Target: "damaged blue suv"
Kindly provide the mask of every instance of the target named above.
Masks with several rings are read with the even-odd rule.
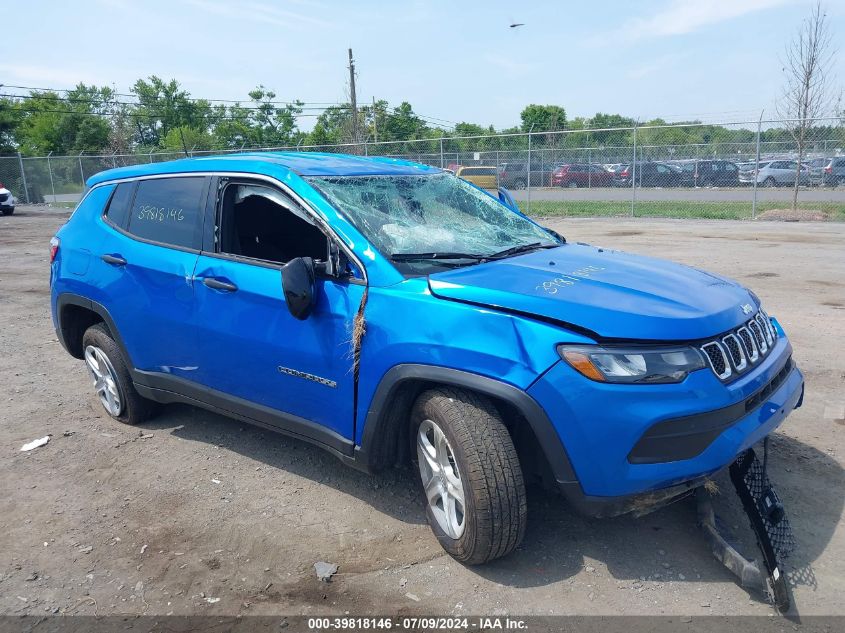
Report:
[[[575,508],[597,517],[653,508],[690,493],[779,426],[803,398],[803,380],[781,326],[764,311],[757,296],[734,281],[686,266],[568,241],[521,214],[505,190],[498,199],[439,169],[398,160],[309,153],[257,153],[193,159],[109,170],[90,178],[85,197],[51,242],[52,314],[60,342],[72,356],[84,360],[98,398],[112,418],[133,425],[146,419],[158,403],[188,403],[318,444],[354,467],[373,472],[403,461],[416,463],[431,528],[447,552],[464,563],[482,563],[509,553],[522,540],[526,525],[525,481],[553,483]]]

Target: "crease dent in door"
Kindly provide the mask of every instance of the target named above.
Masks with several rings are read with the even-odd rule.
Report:
[[[368,298],[369,287],[367,284],[364,289],[358,309],[353,321],[352,341],[353,355],[353,438],[357,437],[358,385],[359,387],[359,377],[361,346],[366,332],[365,310]]]

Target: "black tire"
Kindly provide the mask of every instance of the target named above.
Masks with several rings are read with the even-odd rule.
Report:
[[[526,188],[526,181],[521,179],[518,179],[514,181],[513,185],[513,189],[516,190],[522,190]]]
[[[105,324],[97,323],[86,330],[83,336],[82,346],[85,351],[90,346],[96,347],[103,352],[114,369],[117,386],[122,406],[118,414],[114,415],[105,409],[110,416],[123,423],[136,426],[154,414],[157,408],[157,403],[142,397],[135,389],[124,357]]]
[[[432,421],[443,431],[459,474],[464,498],[463,531],[457,540],[446,534],[434,516],[431,506],[426,498],[426,514],[432,530],[443,548],[458,561],[470,565],[481,564],[506,555],[514,550],[523,539],[527,521],[527,506],[523,475],[515,447],[498,411],[488,399],[480,395],[455,388],[441,387],[424,392],[418,397],[412,409],[411,428],[412,455],[417,459],[417,438],[421,424],[427,420]]]
[[[8,216],[13,214],[15,210],[13,206],[12,208],[2,210],[2,214],[5,216]]]
[[[764,186],[770,188],[777,186],[777,184],[774,178],[775,177],[769,176],[771,177],[766,178],[763,183]]]

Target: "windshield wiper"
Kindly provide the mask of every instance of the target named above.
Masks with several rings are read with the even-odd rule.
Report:
[[[456,252],[427,252],[425,253],[395,253],[390,256],[393,261],[414,261],[437,260],[455,260],[466,259],[480,261],[485,259],[485,255]]]
[[[541,242],[532,243],[515,246],[492,254],[485,257],[486,260],[490,260],[501,259],[528,252],[535,250],[553,248],[559,246],[559,244],[545,244]]]

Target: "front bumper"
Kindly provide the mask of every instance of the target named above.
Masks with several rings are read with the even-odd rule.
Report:
[[[792,410],[800,405],[803,394],[803,375],[791,361],[791,347],[786,337],[780,337],[769,356],[753,371],[726,385],[709,370],[695,371],[681,384],[653,385],[627,385],[600,383],[586,379],[563,362],[558,363],[529,389],[529,394],[545,409],[568,455],[576,481],[557,481],[563,492],[578,509],[595,516],[606,516],[641,509],[669,501],[691,490],[733,461],[739,453],[761,440],[779,426]],[[650,434],[653,441],[645,446],[649,450],[634,452]]]

